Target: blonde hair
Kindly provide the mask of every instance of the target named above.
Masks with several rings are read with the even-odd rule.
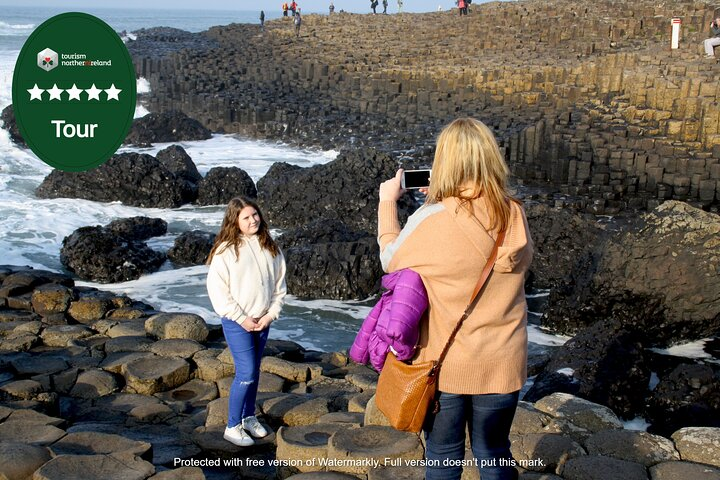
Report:
[[[432,169],[432,174],[427,199],[427,203],[437,203],[448,197],[457,197],[472,214],[471,200],[483,196],[490,207],[491,229],[506,230],[510,222],[511,212],[510,201],[514,200],[507,189],[506,183],[510,173],[493,134],[485,124],[472,118],[458,118],[443,129],[438,138]]]

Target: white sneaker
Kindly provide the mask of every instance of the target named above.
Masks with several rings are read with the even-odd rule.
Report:
[[[240,424],[232,428],[226,427],[223,437],[226,440],[236,445],[241,446],[249,446],[254,445],[254,441],[244,430]]]
[[[255,416],[251,416],[243,419],[242,422],[242,428],[248,431],[252,436],[256,438],[260,438],[264,437],[268,435],[268,431],[261,425]]]

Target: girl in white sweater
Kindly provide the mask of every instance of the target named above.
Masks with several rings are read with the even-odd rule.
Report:
[[[228,409],[228,423],[224,435],[225,439],[239,446],[254,445],[253,437],[260,438],[268,435],[267,429],[260,424],[255,416],[255,403],[258,386],[260,361],[268,336],[269,326],[279,315],[286,293],[285,273],[286,265],[281,251],[271,237],[258,205],[246,198],[236,197],[229,202],[221,227],[207,261],[210,266],[207,281],[208,294],[215,312],[222,317],[223,332],[235,363],[235,376],[230,390]]]

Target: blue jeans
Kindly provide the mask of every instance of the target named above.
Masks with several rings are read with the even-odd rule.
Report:
[[[439,396],[440,409],[437,414],[430,413],[425,421],[426,457],[428,463],[425,480],[461,479],[463,465],[451,463],[465,459],[465,433],[467,424],[470,436],[472,450],[483,480],[516,480],[519,476],[513,465],[510,449],[509,432],[518,402],[519,392],[503,394],[460,395],[441,392]]]
[[[225,338],[233,358],[235,369],[235,376],[229,392],[228,409],[228,427],[233,427],[241,423],[244,418],[255,415],[255,404],[259,380],[259,371],[262,355],[268,336],[269,328],[258,332],[249,332],[236,322],[222,317],[222,326]]]

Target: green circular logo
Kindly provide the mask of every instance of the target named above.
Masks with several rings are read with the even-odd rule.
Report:
[[[41,160],[53,167],[67,171],[84,171],[100,165],[109,159],[123,142],[131,126],[136,104],[136,84],[134,68],[129,54],[123,42],[111,27],[101,20],[89,14],[73,12],[54,16],[40,25],[26,41],[19,55],[15,68],[12,85],[12,98],[17,124],[26,143]]]

